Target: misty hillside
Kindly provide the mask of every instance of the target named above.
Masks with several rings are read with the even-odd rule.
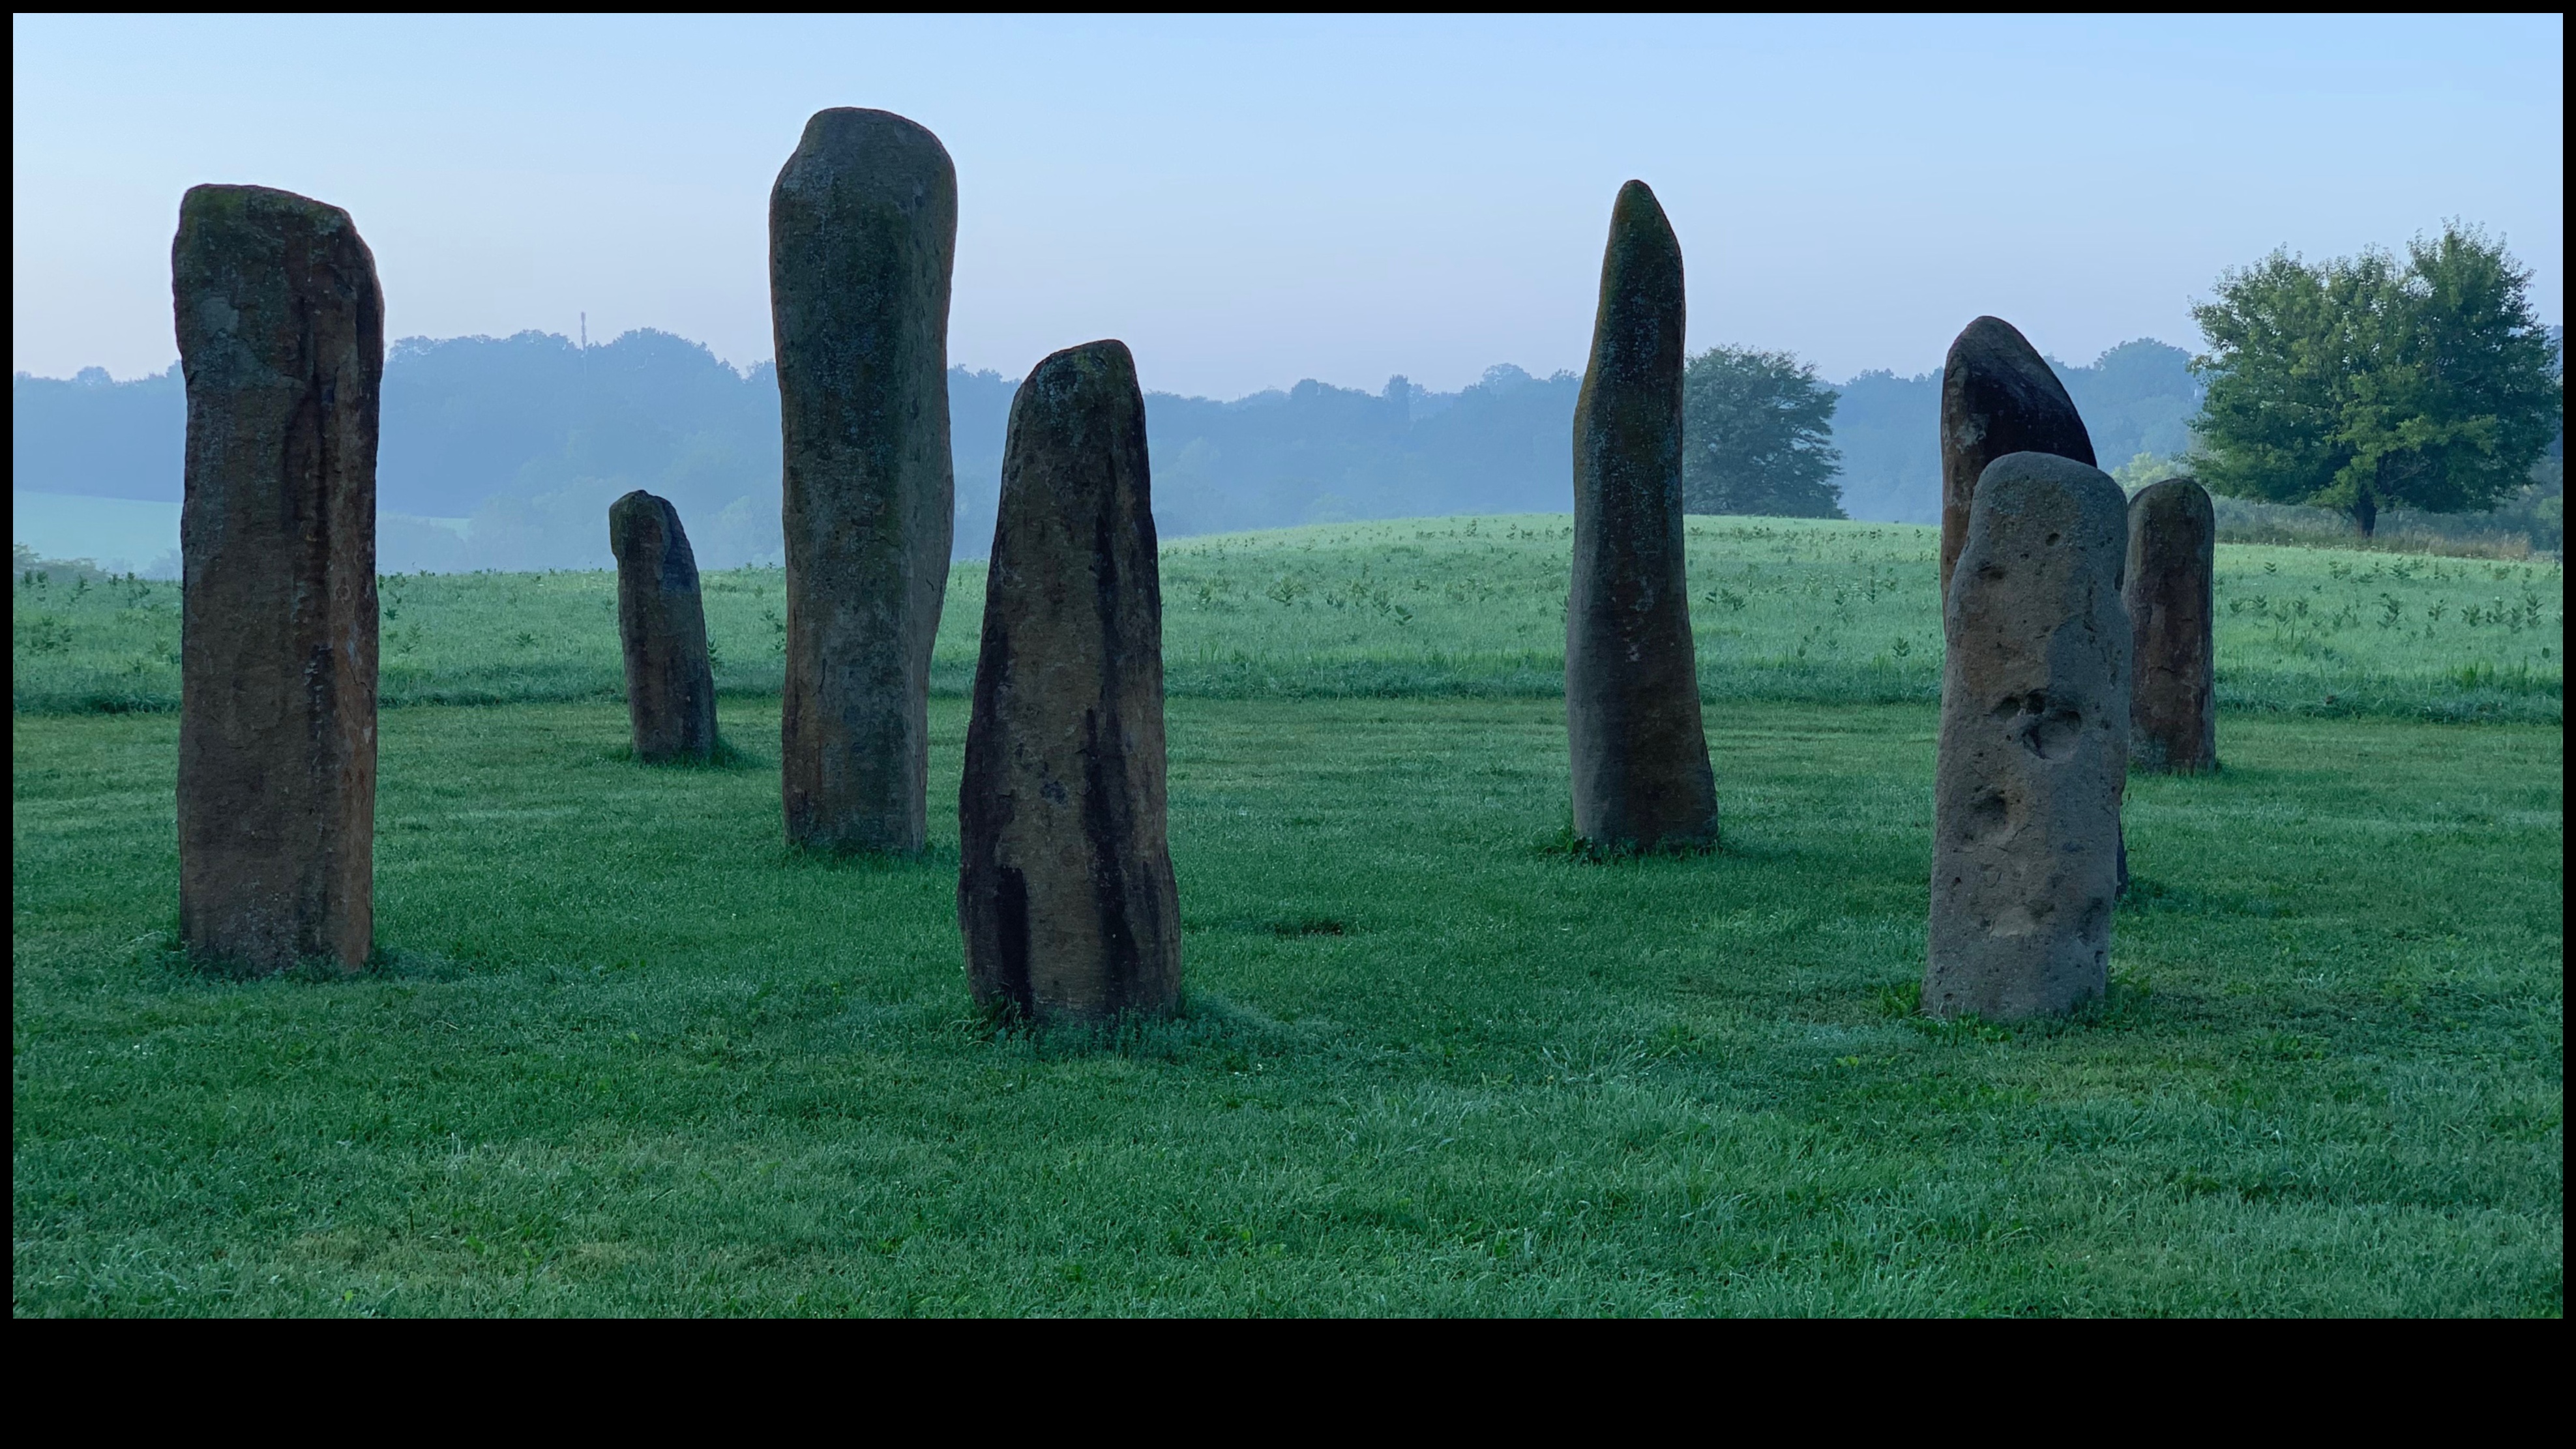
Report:
[[[673,499],[707,568],[777,558],[779,445],[775,375],[767,363],[739,373],[698,343],[647,329],[586,350],[555,334],[399,341],[387,359],[380,468],[381,560],[386,571],[605,567],[607,502],[637,486]],[[1570,506],[1570,426],[1580,379],[1499,365],[1459,393],[1432,393],[1398,376],[1376,393],[1308,381],[1229,402],[1149,393],[1147,410],[1158,522],[1166,536],[1373,518],[1563,510]],[[178,502],[185,403],[177,368],[124,384],[93,368],[72,379],[13,379],[13,489],[31,493]],[[1938,371],[1909,378],[1870,371],[1841,386],[1834,441],[1843,453],[1843,508],[1853,519],[1922,522],[1938,520]],[[2183,350],[2148,340],[2115,347],[2087,368],[2055,364],[2085,416],[2105,467],[2143,452],[2181,453],[2199,396]],[[980,556],[989,544],[1013,380],[960,368],[950,374],[960,557]]]

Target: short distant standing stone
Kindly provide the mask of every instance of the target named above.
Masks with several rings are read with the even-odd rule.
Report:
[[[1700,705],[1688,604],[1682,488],[1682,382],[1685,316],[1682,259],[1677,239],[1650,188],[1632,179],[1618,193],[1603,264],[1593,344],[1574,422],[1574,549],[1567,619],[1566,685],[1575,831],[1598,845],[1649,849],[1708,845],[1716,839],[1717,809]]]
[[[2048,453],[2091,466],[2097,462],[2089,435],[2070,397],[2045,361],[2013,326],[1997,318],[1981,315],[1956,338],[1945,360],[1940,429],[1943,482],[1942,532],[1939,561],[1942,596],[1946,598],[1969,525],[1973,495],[1985,470],[1995,459],[2019,451]]]
[[[781,401],[787,628],[782,717],[782,786],[786,833],[791,843],[824,849],[917,852],[926,842],[927,676],[945,585],[954,519],[945,346],[958,205],[954,168],[938,138],[913,122],[880,110],[832,109],[814,115],[772,190],[770,221],[775,354]]]
[[[2175,477],[2142,489],[2129,503],[2127,559],[2123,596],[2133,629],[2132,756],[2144,769],[2193,774],[2216,769],[2213,623],[2214,515],[2208,493],[2193,479]]]
[[[1127,347],[1105,340],[1050,355],[1024,381],[1011,412],[959,808],[963,857],[958,896],[971,987],[978,1002],[1041,1018],[1099,1021],[1174,1008],[1181,987],[1180,922],[1167,837],[1159,581],[1142,400]]]
[[[714,691],[699,581],[693,553],[673,504],[639,489],[618,499],[609,510],[610,541],[618,566],[618,615],[634,747],[638,759],[650,762],[711,759],[717,742]]]
[[[375,563],[376,468],[384,312],[371,254],[344,211],[291,193],[251,186],[201,185],[185,194],[172,253],[176,330],[187,395],[183,514],[182,706],[177,784],[181,938],[192,952],[271,972],[310,958],[357,970],[371,955],[378,627]]]
[[[2099,470],[2051,455],[2023,451],[1995,461],[1978,484],[1968,534],[1945,611],[1947,654],[1936,772],[1934,860],[1923,1010],[1941,1018],[1968,1012],[1999,1020],[2064,1013],[2104,993],[2117,878],[2118,827],[2129,731],[2129,628],[2119,596],[2125,527],[2122,490]]]

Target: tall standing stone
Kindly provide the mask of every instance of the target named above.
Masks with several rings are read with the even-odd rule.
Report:
[[[2214,511],[2208,494],[2194,479],[2173,478],[2150,485],[2129,501],[2124,601],[2133,629],[2131,757],[2142,767],[2158,772],[2197,773],[2216,769],[2214,661]]]
[[[1993,316],[1979,316],[1957,336],[1944,363],[1940,427],[1943,491],[1939,565],[1942,594],[1945,599],[1969,528],[1974,494],[1986,469],[1996,459],[2022,450],[2050,454],[2088,465],[2098,463],[2088,433],[2069,395],[2042,357],[2013,326]]]
[[[1648,849],[1705,846],[1716,839],[1717,808],[1699,698],[1687,589],[1682,483],[1685,304],[1682,259],[1677,239],[1650,188],[1632,179],[1618,193],[1603,263],[1594,338],[1573,424],[1574,548],[1567,612],[1566,687],[1575,830],[1597,845]]]
[[[962,860],[957,902],[975,999],[1035,1018],[1097,1021],[1173,1009],[1181,991],[1180,922],[1167,834],[1160,591],[1142,399],[1126,345],[1103,340],[1050,355],[1023,382],[1011,410],[959,806]]]
[[[182,705],[177,783],[181,937],[189,951],[271,972],[313,958],[355,971],[371,957],[378,636],[374,513],[384,313],[372,255],[343,210],[290,193],[252,186],[200,185],[185,193],[172,252],[174,313],[187,402],[183,511]]]
[[[614,501],[609,511],[610,542],[618,567],[618,615],[633,744],[637,759],[649,762],[706,761],[713,757],[717,737],[714,688],[698,573],[691,547],[673,504],[638,489]]]
[[[2105,473],[2058,456],[2023,451],[1994,461],[1978,484],[1966,540],[1944,613],[1947,652],[1935,784],[1935,834],[1924,1011],[1942,1018],[1968,1012],[1999,1020],[2063,1013],[2103,994],[2117,881],[2118,826],[2129,738],[2129,628],[2120,597],[2126,514],[2121,490]]]
[[[907,119],[874,109],[828,109],[813,116],[771,192],[770,225],[775,354],[781,404],[787,613],[782,723],[782,795],[790,843],[823,849],[916,852],[926,843],[927,679],[947,573],[954,517],[945,349],[958,204],[953,164],[936,136]]]

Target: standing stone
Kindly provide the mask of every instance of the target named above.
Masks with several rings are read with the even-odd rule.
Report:
[[[252,186],[200,185],[185,193],[172,252],[174,313],[187,401],[183,512],[182,706],[177,791],[181,939],[190,952],[271,972],[315,958],[355,971],[371,956],[378,612],[375,566],[377,451],[384,312],[371,253],[343,210],[290,193]]]
[[[1682,483],[1683,452],[1684,278],[1678,241],[1650,188],[1632,179],[1618,193],[1603,263],[1594,338],[1573,425],[1574,549],[1567,613],[1566,686],[1575,830],[1597,846],[1645,849],[1703,847],[1716,840],[1717,809],[1699,699],[1687,590]]]
[[[2128,536],[2123,596],[2133,629],[2131,756],[2141,767],[2158,772],[2195,773],[2216,770],[2214,669],[2214,513],[2208,494],[2194,479],[2174,477],[2142,489],[2128,504]]]
[[[813,115],[771,193],[770,225],[775,354],[781,404],[787,613],[782,721],[782,796],[789,842],[820,849],[918,852],[926,843],[927,685],[947,573],[954,514],[945,349],[958,204],[953,165],[930,131],[885,111],[834,108]]]
[[[1165,1013],[1177,1005],[1181,982],[1180,921],[1167,837],[1159,576],[1142,399],[1127,346],[1104,340],[1052,354],[1027,377],[1012,404],[959,806],[962,862],[958,898],[970,984],[977,1001],[1031,1018],[1103,1021],[1128,1013]]]
[[[2048,453],[2090,466],[2097,462],[2088,433],[2069,395],[2042,357],[2013,326],[1997,318],[1980,315],[1961,332],[1946,356],[1943,378],[1940,430],[1943,483],[1942,530],[1939,559],[1942,596],[1946,598],[1970,524],[1973,496],[1986,469],[1995,459],[2020,451]]]
[[[1947,654],[1937,759],[1929,950],[1921,1006],[1935,1017],[1971,1013],[1998,1020],[2064,1013],[2104,993],[2117,876],[2118,827],[2129,737],[2129,628],[2120,598],[2125,518],[2121,489],[2101,471],[2057,456],[2023,451],[1994,461],[1978,484],[1966,542],[1944,613]]]
[[[673,504],[639,489],[616,499],[609,511],[610,541],[618,566],[618,615],[634,749],[639,761],[709,761],[716,745],[715,696],[698,574],[692,550]]]

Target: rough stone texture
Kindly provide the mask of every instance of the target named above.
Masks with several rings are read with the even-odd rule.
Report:
[[[692,550],[674,505],[639,489],[616,499],[609,511],[610,542],[619,570],[617,606],[634,749],[640,761],[711,760],[716,744],[715,696],[698,574]]]
[[[1142,399],[1126,345],[1104,340],[1050,355],[1029,376],[1012,404],[959,806],[962,859],[958,898],[970,983],[977,1001],[1037,1018],[1103,1021],[1128,1013],[1164,1013],[1177,1004],[1181,980],[1180,921],[1167,837],[1160,590]]]
[[[2133,628],[2131,757],[2143,768],[2159,772],[2196,773],[2217,769],[2213,637],[2214,513],[2208,494],[2194,479],[2173,478],[2150,485],[2130,500],[2123,599]]]
[[[954,511],[945,350],[958,202],[953,167],[938,138],[917,124],[880,110],[832,109],[814,115],[772,190],[770,222],[775,354],[781,401],[787,624],[782,723],[782,790],[786,832],[791,843],[830,850],[919,851],[926,842],[927,678],[949,561]]]
[[[2066,1012],[2104,992],[2117,872],[2118,829],[2129,733],[2130,630],[2119,595],[2126,514],[2121,490],[2105,473],[2060,457],[2025,451],[1996,460],[1979,481],[1966,542],[1944,615],[1947,650],[1935,783],[1934,856],[1923,1010],[1943,1018],[1968,1011],[1997,1021]]]
[[[282,190],[205,184],[186,192],[172,251],[174,310],[187,402],[181,542],[184,572],[177,811],[182,942],[195,954],[271,972],[313,958],[357,970],[371,955],[378,617],[375,565],[376,477],[384,312],[372,256],[344,211]]]
[[[1566,688],[1575,829],[1595,845],[1649,849],[1706,846],[1716,839],[1717,809],[1697,685],[1684,553],[1682,384],[1685,316],[1682,257],[1676,237],[1650,188],[1632,179],[1618,193],[1603,263],[1593,345],[1574,420],[1574,548],[1567,616]]]
[[[1940,433],[1943,481],[1942,533],[1939,560],[1942,595],[1946,598],[1969,527],[1974,493],[1992,461],[2018,451],[2048,453],[2091,466],[2098,463],[2089,436],[2075,405],[2045,361],[2013,326],[1997,318],[1981,315],[1961,332],[1946,356],[1942,390]]]

